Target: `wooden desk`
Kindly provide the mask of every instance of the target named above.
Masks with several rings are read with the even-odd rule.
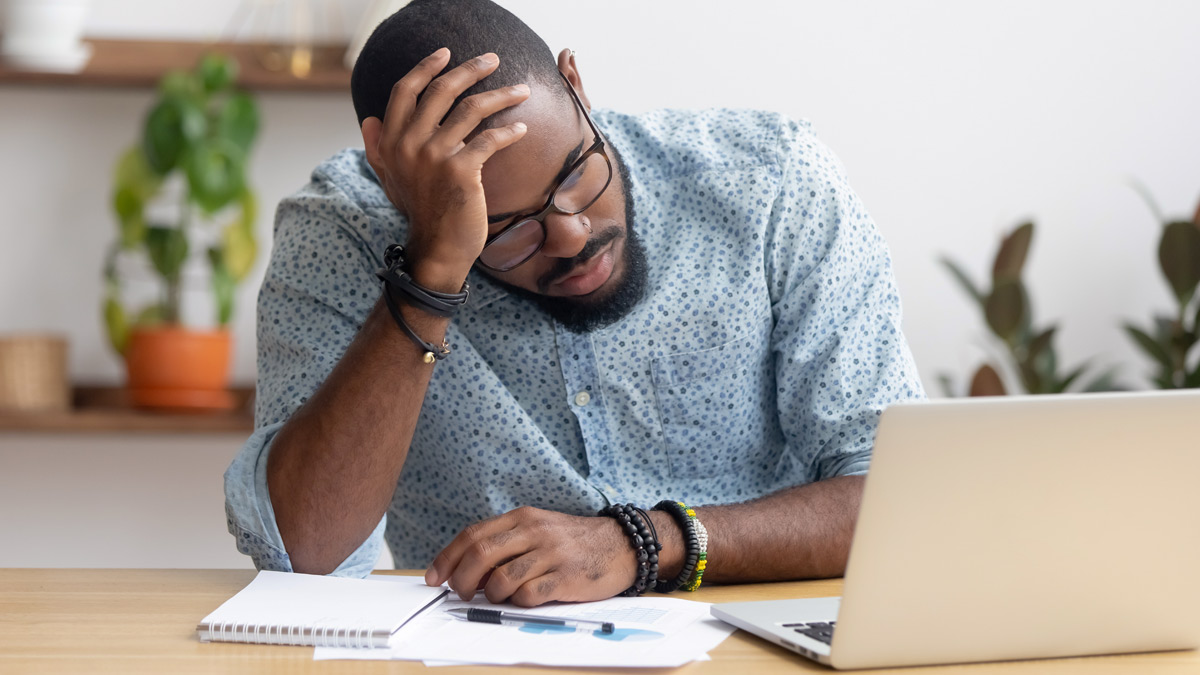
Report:
[[[198,621],[249,582],[255,573],[248,570],[130,570],[0,569],[0,673],[61,673],[289,673],[404,673],[426,670],[420,662],[374,661],[313,662],[312,648],[211,643],[199,643],[194,630]],[[1200,673],[1200,655],[1196,652],[1166,653],[880,671],[906,675],[1009,672],[1065,674],[1088,673],[1146,675]],[[713,661],[693,663],[673,671],[637,669],[637,673],[759,673],[834,672],[739,630],[712,652]],[[840,594],[840,580],[705,588],[688,597],[708,602],[829,596]],[[446,675],[469,673],[579,673],[578,669],[475,667],[440,667],[436,672]]]

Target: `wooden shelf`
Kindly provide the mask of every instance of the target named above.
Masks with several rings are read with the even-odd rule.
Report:
[[[5,65],[0,60],[0,84],[145,88],[153,88],[168,70],[193,67],[203,53],[217,51],[236,57],[240,66],[238,83],[242,88],[255,91],[300,91],[345,93],[349,91],[350,72],[341,64],[346,45],[327,45],[314,48],[311,73],[305,78],[297,78],[286,70],[269,70],[261,64],[260,56],[266,49],[265,45],[252,43],[219,43],[110,40],[87,40],[93,47],[91,59],[83,71],[70,74],[20,70]]]
[[[175,433],[227,433],[248,434],[253,431],[253,388],[236,388],[232,389],[237,405],[233,410],[216,412],[152,412],[132,408],[124,389],[113,387],[76,387],[73,407],[70,411],[29,413],[0,412],[0,433],[11,432],[89,433],[96,432]]]

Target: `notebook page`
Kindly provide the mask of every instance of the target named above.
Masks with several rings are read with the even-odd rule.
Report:
[[[382,578],[358,579],[266,571],[261,571],[249,585],[206,617],[198,628],[201,640],[268,642],[288,643],[298,641],[309,644],[322,640],[298,639],[319,630],[319,636],[336,637],[336,631],[357,636],[392,633],[417,613],[445,594],[445,589],[428,587],[423,584]]]

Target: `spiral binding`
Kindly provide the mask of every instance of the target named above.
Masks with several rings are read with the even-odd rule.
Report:
[[[236,622],[222,622],[208,625],[208,632],[210,639],[218,641],[299,646],[360,648],[372,647],[373,632],[369,625],[345,626],[316,622],[311,626],[252,624]]]

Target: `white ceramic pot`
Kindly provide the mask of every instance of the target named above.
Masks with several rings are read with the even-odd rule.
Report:
[[[8,0],[4,21],[4,36],[0,51],[6,62],[16,66],[53,70],[76,70],[82,67],[90,54],[90,49],[81,41],[91,0]]]

